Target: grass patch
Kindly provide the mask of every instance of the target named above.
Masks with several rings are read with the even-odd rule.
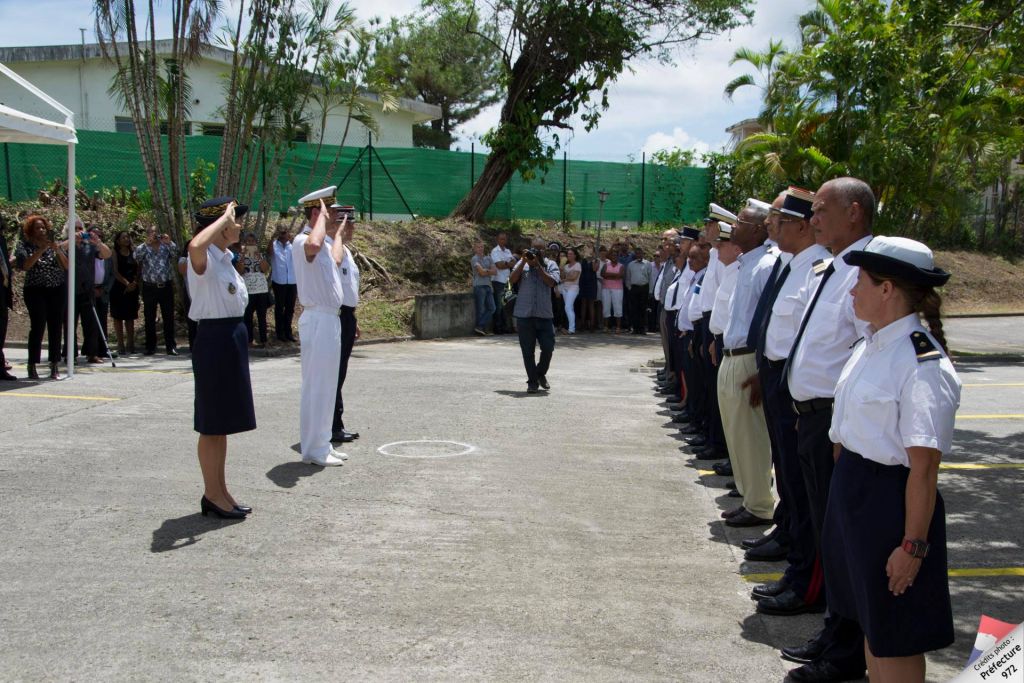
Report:
[[[375,339],[409,335],[412,326],[413,308],[414,299],[410,298],[395,301],[384,299],[372,299],[361,301],[358,311],[359,326],[364,339]]]

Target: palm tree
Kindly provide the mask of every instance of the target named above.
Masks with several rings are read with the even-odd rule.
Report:
[[[729,63],[731,66],[739,62],[746,62],[755,68],[757,75],[744,74],[735,78],[726,85],[724,91],[725,95],[731,99],[736,91],[741,88],[751,86],[761,88],[763,107],[758,119],[769,130],[781,95],[778,91],[780,67],[788,53],[781,40],[770,40],[767,48],[761,52],[745,47],[738,48]]]

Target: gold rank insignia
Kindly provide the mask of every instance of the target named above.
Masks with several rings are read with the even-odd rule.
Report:
[[[832,259],[819,259],[813,263],[812,267],[815,275],[820,275],[824,273],[824,272],[832,262]]]
[[[918,362],[924,362],[930,360],[936,360],[941,358],[941,353],[926,334],[920,331],[915,331],[910,336],[917,358]]]

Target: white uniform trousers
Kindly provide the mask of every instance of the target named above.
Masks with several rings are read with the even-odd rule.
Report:
[[[338,315],[316,310],[305,309],[301,315],[298,324],[301,342],[301,365],[300,446],[302,457],[323,460],[331,450],[331,428],[337,390],[341,345],[341,323]]]
[[[752,514],[763,519],[772,519],[774,510],[774,502],[771,489],[772,464],[771,459],[771,446],[763,407],[751,408],[749,404],[750,390],[742,388],[742,384],[752,375],[757,374],[755,354],[749,353],[744,355],[723,358],[719,370],[717,385],[719,404],[723,428],[734,472],[736,487],[743,498],[743,507]]]

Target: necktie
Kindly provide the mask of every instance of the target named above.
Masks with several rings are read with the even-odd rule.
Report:
[[[760,329],[761,323],[765,315],[766,309],[770,309],[771,303],[767,302],[770,298],[772,303],[774,300],[773,292],[782,261],[780,256],[774,263],[768,279],[756,305],[749,329],[746,341],[746,346],[751,349],[755,348],[757,339]]]
[[[783,372],[783,377],[788,377],[792,362],[795,356],[808,322],[828,280],[835,271],[834,262],[831,262],[824,272],[822,279],[811,301],[806,310],[796,337],[787,359]]]
[[[783,286],[791,271],[789,263],[782,270],[770,294],[767,298],[767,302],[757,332],[754,347],[757,364],[759,367],[763,358],[765,346],[767,329],[769,325],[772,314],[774,304]]]

